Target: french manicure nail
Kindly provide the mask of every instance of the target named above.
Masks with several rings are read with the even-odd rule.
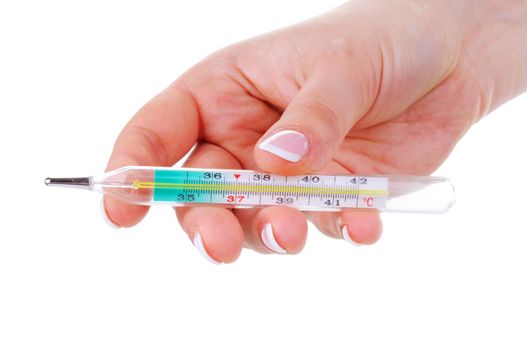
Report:
[[[114,223],[109,217],[106,211],[104,204],[104,198],[102,198],[100,206],[101,214],[104,220],[108,225],[114,229],[120,229],[121,227]]]
[[[266,223],[268,224],[265,224],[261,232],[261,237],[262,241],[266,247],[276,253],[282,254],[286,254],[288,250],[286,250],[280,246],[276,240],[273,231],[272,226],[270,223]]]
[[[349,234],[349,232],[347,226],[348,225],[342,225],[341,228],[342,238],[343,236],[344,240],[353,245],[357,246],[361,246],[363,245],[359,243],[354,241]]]
[[[290,162],[297,162],[306,155],[309,148],[308,138],[302,133],[291,130],[284,130],[276,133],[261,142],[259,146],[260,149],[271,153]]]
[[[221,263],[211,257],[206,250],[200,232],[195,232],[197,233],[194,233],[193,243],[196,248],[205,259],[212,263],[216,265],[218,265]]]

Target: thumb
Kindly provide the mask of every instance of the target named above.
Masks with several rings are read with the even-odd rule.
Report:
[[[284,174],[295,174],[315,172],[323,168],[333,156],[351,128],[370,108],[376,95],[378,79],[371,68],[366,69],[347,54],[332,54],[327,56],[315,68],[310,76],[280,118],[259,141],[255,150],[255,158],[258,166],[266,171]]]

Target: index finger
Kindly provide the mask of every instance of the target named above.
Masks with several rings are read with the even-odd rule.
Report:
[[[124,166],[135,165],[162,166],[171,166],[186,154],[196,142],[199,134],[199,118],[197,106],[189,90],[180,82],[175,82],[143,106],[129,122],[118,136],[106,170],[110,171]],[[148,206],[131,205],[106,196],[103,200],[103,213],[109,221],[119,227],[129,227],[138,223],[146,214]]]

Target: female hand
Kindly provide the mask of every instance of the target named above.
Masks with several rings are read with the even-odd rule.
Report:
[[[366,0],[351,2],[331,12],[303,23],[234,45],[215,53],[193,67],[143,107],[126,126],[117,140],[107,170],[127,165],[171,166],[197,144],[185,167],[258,169],[279,174],[326,173],[396,174],[429,174],[440,165],[470,126],[494,108],[520,93],[527,86],[527,48],[524,41],[527,36],[527,4],[520,0],[492,1],[421,1]],[[243,210],[208,207],[176,208],[179,221],[202,254],[213,262],[232,262],[238,257],[243,246],[262,252],[297,253],[304,247],[307,231],[306,217],[298,211],[285,207]],[[308,217],[323,232],[332,237],[343,238],[361,244],[372,244],[382,234],[379,213],[348,210],[340,213],[313,213]],[[139,223],[149,208],[128,205],[110,198],[104,198],[105,215],[117,226],[128,227]]]

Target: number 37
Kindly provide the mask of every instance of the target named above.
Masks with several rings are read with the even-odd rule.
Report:
[[[236,196],[232,195],[228,195],[230,196],[227,196],[227,203],[241,203],[245,198],[245,196],[241,195]]]

